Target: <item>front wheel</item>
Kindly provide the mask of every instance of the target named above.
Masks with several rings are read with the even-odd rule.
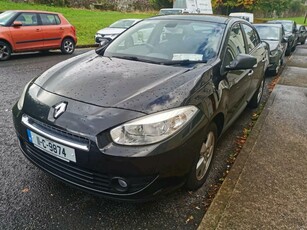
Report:
[[[195,190],[201,187],[204,183],[208,175],[211,165],[214,154],[217,138],[217,127],[214,122],[209,125],[208,131],[206,132],[204,136],[204,140],[200,148],[199,153],[195,158],[187,181],[185,187],[189,190]]]
[[[4,61],[9,59],[11,55],[12,50],[11,49],[10,45],[8,43],[1,41],[0,42],[0,61]]]
[[[264,87],[264,83],[265,81],[263,77],[261,81],[261,82],[258,88],[254,94],[252,98],[248,104],[248,107],[253,108],[257,108],[260,103],[263,93]]]
[[[73,39],[69,38],[65,38],[62,42],[61,47],[61,52],[64,54],[72,54],[74,52],[75,48],[75,41],[74,43]]]

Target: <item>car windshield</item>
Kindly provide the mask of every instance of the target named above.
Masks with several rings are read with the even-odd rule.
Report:
[[[178,64],[182,63],[187,64],[194,62],[207,62],[208,60],[216,58],[225,29],[225,25],[211,22],[186,20],[173,20],[155,19],[153,20],[146,20],[139,23],[121,35],[110,44],[104,53],[105,56],[129,59],[139,61],[144,61],[162,64]]]
[[[254,25],[256,28],[260,36],[261,40],[274,40],[278,41],[280,37],[280,29],[278,27],[270,26],[264,26]]]
[[[132,26],[135,21],[136,20],[120,20],[114,23],[109,26],[111,28],[128,28]]]
[[[15,12],[11,11],[6,11],[8,12],[4,12],[0,14],[0,25],[4,25],[10,20],[13,15],[15,15]]]
[[[292,30],[292,23],[286,22],[282,22],[282,26],[283,25],[286,32],[290,32],[291,34]]]

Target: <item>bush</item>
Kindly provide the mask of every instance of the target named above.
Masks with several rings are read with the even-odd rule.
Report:
[[[147,0],[136,0],[134,1],[128,5],[128,9],[131,11],[136,10],[143,11],[147,11],[152,9],[153,8],[151,3]]]

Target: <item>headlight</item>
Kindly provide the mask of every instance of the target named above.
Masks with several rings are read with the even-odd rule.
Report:
[[[119,35],[117,34],[107,34],[103,37],[113,39]]]
[[[194,116],[198,110],[195,106],[188,106],[169,110],[142,117],[124,124],[111,130],[110,134],[114,142],[118,144],[125,145],[146,145],[156,143],[165,139],[169,137],[177,132],[185,126]]]
[[[22,110],[24,102],[25,95],[29,86],[31,82],[31,81],[27,83],[24,88],[19,99],[17,104],[17,108],[20,110]]]
[[[102,37],[102,35],[98,33],[96,33],[96,37]]]

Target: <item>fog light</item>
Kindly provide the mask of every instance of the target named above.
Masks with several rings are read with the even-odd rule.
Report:
[[[116,191],[121,192],[126,192],[128,189],[128,183],[125,179],[118,177],[114,177],[113,179],[112,177],[111,184],[112,186]]]

